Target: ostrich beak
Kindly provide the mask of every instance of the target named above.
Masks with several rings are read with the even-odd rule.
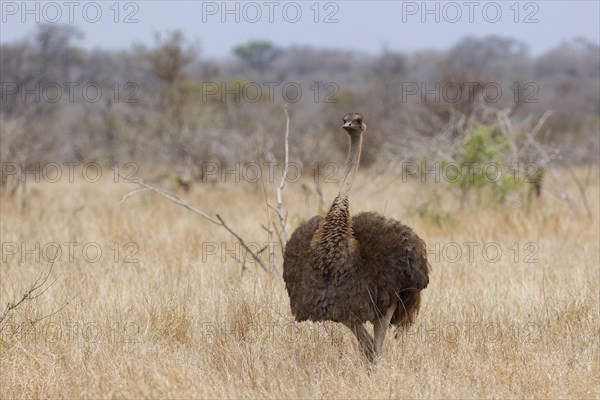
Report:
[[[347,122],[341,127],[345,129],[351,128],[351,122]]]

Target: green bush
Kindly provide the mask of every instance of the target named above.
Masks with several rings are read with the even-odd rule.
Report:
[[[451,168],[448,162],[444,162],[442,166],[448,171],[452,170],[457,172],[455,176],[450,175],[448,180],[451,185],[458,187],[461,191],[461,203],[464,204],[468,199],[470,193],[475,191],[479,202],[485,201],[493,206],[504,205],[509,194],[522,186],[523,182],[519,174],[514,173],[510,145],[506,137],[496,132],[493,126],[478,124],[471,129],[463,139],[459,148],[459,163],[458,168]]]

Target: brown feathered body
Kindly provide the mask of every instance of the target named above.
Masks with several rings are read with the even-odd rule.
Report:
[[[363,212],[350,217],[347,198],[337,196],[325,218],[315,216],[298,227],[286,245],[283,276],[290,299],[291,309],[297,321],[310,320],[314,321],[359,322],[373,321],[383,315],[392,304],[399,304],[390,323],[397,325],[410,324],[420,305],[420,291],[428,285],[429,265],[427,260],[425,243],[407,226],[397,221],[372,212]]]

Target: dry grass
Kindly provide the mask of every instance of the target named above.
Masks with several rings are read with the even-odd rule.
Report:
[[[411,204],[431,200],[433,186],[402,181],[397,177],[362,170],[354,187],[352,210],[375,210],[407,222],[425,239],[432,250],[433,273],[419,318],[412,330],[387,337],[382,361],[371,371],[364,365],[349,330],[334,324],[294,323],[280,273],[269,276],[250,263],[245,274],[227,251],[237,249],[227,233],[148,192],[119,205],[120,197],[134,187],[105,181],[94,184],[76,181],[31,185],[28,208],[21,211],[19,199],[2,194],[1,220],[2,252],[0,305],[16,299],[47,264],[30,254],[7,255],[7,242],[27,245],[76,242],[73,261],[67,259],[66,246],[51,275],[59,279],[42,297],[19,308],[7,328],[23,327],[27,318],[48,314],[74,299],[63,311],[38,323],[32,331],[11,336],[3,332],[0,354],[0,398],[82,397],[89,398],[193,397],[198,398],[524,398],[599,398],[599,324],[599,182],[593,179],[587,191],[594,215],[591,221],[583,214],[573,214],[565,204],[548,193],[528,212],[509,207],[504,212],[476,207],[460,211],[446,191],[435,189],[445,196],[436,209],[448,217],[439,224],[434,219],[408,212]],[[184,198],[207,211],[218,212],[249,241],[264,242],[267,237],[259,225],[265,221],[264,193],[253,185],[232,183],[196,185]],[[318,200],[295,184],[286,187],[285,198],[293,227],[318,211]],[[82,254],[83,244],[95,242],[104,252],[99,262],[88,262]],[[564,172],[555,184],[579,202],[577,190]],[[123,249],[128,242],[136,243],[138,264],[123,261],[133,248]],[[493,245],[483,254],[482,245],[494,242],[503,250],[496,263]],[[470,258],[464,242],[478,242]],[[214,243],[218,254],[207,254],[207,243]],[[539,247],[530,264],[524,259],[534,248]],[[325,186],[330,200],[336,186]],[[454,262],[456,248],[462,249],[462,256]],[[113,242],[121,248],[116,260]],[[89,248],[88,259],[96,254]]]

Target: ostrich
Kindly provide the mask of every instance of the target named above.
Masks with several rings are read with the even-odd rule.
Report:
[[[391,324],[398,326],[409,326],[420,307],[420,291],[428,286],[429,265],[427,260],[425,243],[408,227],[397,221],[372,212],[364,212],[350,216],[348,196],[359,162],[363,132],[367,129],[361,114],[351,113],[343,118],[343,128],[350,137],[350,148],[345,167],[345,173],[338,195],[333,201],[325,217],[315,216],[302,224],[294,231],[286,246],[284,256],[283,276],[290,299],[291,310],[297,321],[333,321],[343,323],[353,332],[365,357],[372,362],[380,355],[386,332]],[[374,339],[367,331],[364,325],[368,321],[374,325]]]

